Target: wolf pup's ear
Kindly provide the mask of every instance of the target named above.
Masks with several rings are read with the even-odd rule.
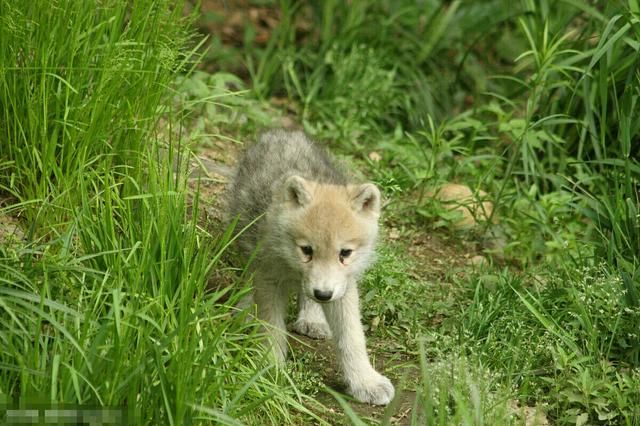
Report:
[[[381,195],[379,189],[374,184],[369,183],[352,187],[352,194],[354,194],[352,201],[352,207],[357,212],[367,213],[371,214],[378,215],[380,211],[380,203]]]
[[[287,178],[284,184],[284,200],[300,207],[308,205],[311,201],[312,197],[308,186],[308,182],[300,176],[294,175]]]

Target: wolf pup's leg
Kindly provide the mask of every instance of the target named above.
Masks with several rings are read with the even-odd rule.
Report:
[[[347,386],[347,391],[359,401],[379,405],[386,405],[394,398],[394,388],[390,380],[376,371],[371,365],[367,354],[365,337],[360,318],[358,292],[357,287],[353,284],[347,288],[346,293],[341,299],[322,305],[332,332],[336,347],[339,362],[344,375]]]
[[[314,339],[324,339],[331,336],[331,332],[324,313],[320,304],[312,300],[304,294],[304,292],[301,288],[298,293],[298,310],[299,308],[298,318],[295,322],[292,327],[295,332],[302,335],[305,335]]]
[[[288,290],[282,283],[256,280],[253,297],[257,307],[257,314],[258,318],[267,323],[267,333],[273,354],[277,363],[281,364],[285,362],[288,347],[287,340],[285,318],[288,299]]]

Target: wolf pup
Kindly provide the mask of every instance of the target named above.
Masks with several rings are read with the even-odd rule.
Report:
[[[258,317],[269,324],[268,332],[272,349],[278,362],[284,362],[287,350],[285,317],[290,289],[298,292],[299,315],[293,327],[295,332],[315,338],[333,337],[338,359],[349,393],[359,401],[379,405],[389,404],[394,395],[394,388],[390,380],[376,371],[369,361],[360,317],[357,281],[373,260],[380,212],[380,192],[374,184],[352,184],[344,173],[335,165],[325,151],[314,144],[300,131],[273,130],[261,135],[257,143],[249,148],[239,162],[229,191],[228,210],[231,218],[238,217],[237,229],[243,229],[257,219],[256,223],[239,236],[240,249],[248,256],[256,250],[253,299]]]

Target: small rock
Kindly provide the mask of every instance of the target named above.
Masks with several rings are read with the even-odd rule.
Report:
[[[479,266],[486,266],[488,263],[487,259],[483,256],[481,255],[478,255],[471,257],[467,262],[468,265]]]
[[[392,240],[396,240],[400,238],[400,234],[397,228],[391,228],[388,235],[388,238]]]
[[[429,194],[434,198],[438,200],[451,210],[455,210],[460,212],[462,217],[453,224],[456,229],[468,229],[474,227],[480,221],[486,221],[490,218],[495,219],[492,217],[493,209],[493,203],[487,199],[489,194],[481,190],[474,191],[466,185],[451,183],[446,183],[434,193]]]
[[[368,154],[368,158],[373,162],[379,162],[382,160],[382,156],[377,152],[375,151],[373,151]]]

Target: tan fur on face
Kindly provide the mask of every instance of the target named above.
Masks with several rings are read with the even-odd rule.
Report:
[[[293,229],[296,239],[305,239],[313,246],[316,258],[321,259],[337,259],[338,253],[342,248],[348,248],[356,250],[360,247],[369,243],[375,236],[375,219],[363,217],[354,211],[351,205],[351,195],[348,188],[342,186],[324,185],[310,182],[309,189],[312,194],[312,201],[304,210],[296,222]]]
[[[332,301],[341,298],[350,284],[355,285],[356,280],[372,262],[374,255],[374,247],[377,234],[378,202],[379,193],[366,185],[349,185],[345,186],[322,184],[294,176],[285,180],[282,191],[283,197],[282,211],[274,215],[280,222],[280,228],[286,236],[289,255],[285,257],[292,269],[300,274],[301,286],[307,296],[313,298],[316,291],[332,292]],[[347,258],[341,258],[340,253],[343,250],[353,250]],[[304,252],[311,251],[311,256]]]

